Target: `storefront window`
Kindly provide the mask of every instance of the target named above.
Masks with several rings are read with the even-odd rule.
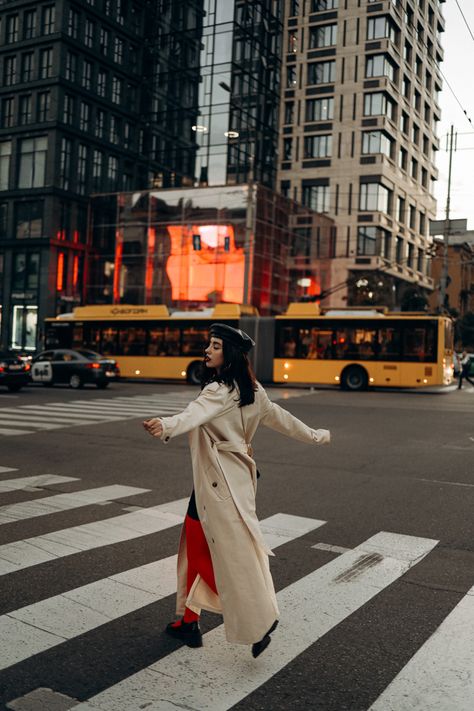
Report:
[[[14,305],[12,311],[12,332],[10,346],[13,349],[22,349],[32,351],[36,350],[37,317],[38,307],[31,305]]]

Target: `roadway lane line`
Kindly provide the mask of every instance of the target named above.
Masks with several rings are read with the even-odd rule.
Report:
[[[173,556],[126,571],[16,610],[0,617],[0,637],[2,641],[0,668],[4,668],[98,627],[150,604],[154,603],[176,592],[176,575],[177,555]],[[278,514],[262,522],[262,531],[268,530],[269,534],[264,534],[267,544],[275,548],[317,528],[326,522],[301,517]]]
[[[18,471],[18,468],[14,468],[2,466],[0,466],[0,474],[14,471]]]
[[[8,492],[23,489],[31,486],[36,487],[42,487],[74,481],[79,481],[79,479],[75,477],[60,476],[48,474],[41,475],[5,480],[0,481],[0,493]]]
[[[274,634],[270,645],[260,659],[254,661],[247,646],[228,644],[225,640],[223,624],[204,635],[204,648],[198,651],[183,647],[75,707],[75,711],[112,711],[145,708],[149,711],[176,711],[176,707],[195,709],[202,711],[226,711],[264,684],[309,647],[423,559],[438,543],[434,540],[381,532],[276,594],[281,614],[280,626]]]
[[[8,505],[0,506],[0,525],[50,514],[61,511],[65,511],[102,502],[129,497],[151,491],[146,489],[128,486],[113,485],[67,493],[59,494],[30,501]]]
[[[34,420],[30,418],[26,418],[24,415],[10,416],[4,420],[0,415],[0,426],[5,427],[9,427],[11,423],[15,428],[22,425],[40,430],[52,430],[61,428],[65,426],[57,423],[47,423],[43,420]]]
[[[448,711],[472,711],[474,707],[474,587],[472,587],[431,636],[420,648],[373,704],[368,711]]]
[[[189,498],[181,499],[110,518],[69,528],[6,544],[0,546],[0,575],[9,574],[45,562],[148,535],[179,525],[183,522]]]
[[[36,433],[32,430],[28,430],[20,429],[22,430],[14,429],[10,429],[0,428],[0,435],[11,436],[31,434],[32,434]]]

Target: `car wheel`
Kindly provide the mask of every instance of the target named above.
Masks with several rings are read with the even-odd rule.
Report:
[[[341,386],[344,390],[357,391],[367,390],[368,384],[368,375],[364,368],[360,366],[348,366],[343,372],[341,379]]]
[[[99,389],[105,389],[109,386],[109,382],[107,381],[104,381],[96,383],[96,387]]]
[[[69,379],[69,383],[70,387],[74,389],[78,389],[83,387],[83,381],[81,377],[78,373],[75,373],[71,375]]]
[[[198,385],[202,382],[200,377],[202,365],[200,361],[194,361],[188,366],[187,373],[187,382],[194,385]]]
[[[16,392],[20,391],[23,386],[24,385],[15,384],[11,384],[7,386],[9,391],[12,392]]]

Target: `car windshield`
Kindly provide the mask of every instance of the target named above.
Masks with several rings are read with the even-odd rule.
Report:
[[[90,360],[99,360],[104,359],[104,356],[96,352],[88,350],[82,349],[80,349],[76,352],[80,353],[83,356]]]

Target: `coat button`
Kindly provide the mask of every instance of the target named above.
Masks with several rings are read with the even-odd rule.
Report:
[[[217,482],[213,482],[212,485],[213,487],[217,487]]]

